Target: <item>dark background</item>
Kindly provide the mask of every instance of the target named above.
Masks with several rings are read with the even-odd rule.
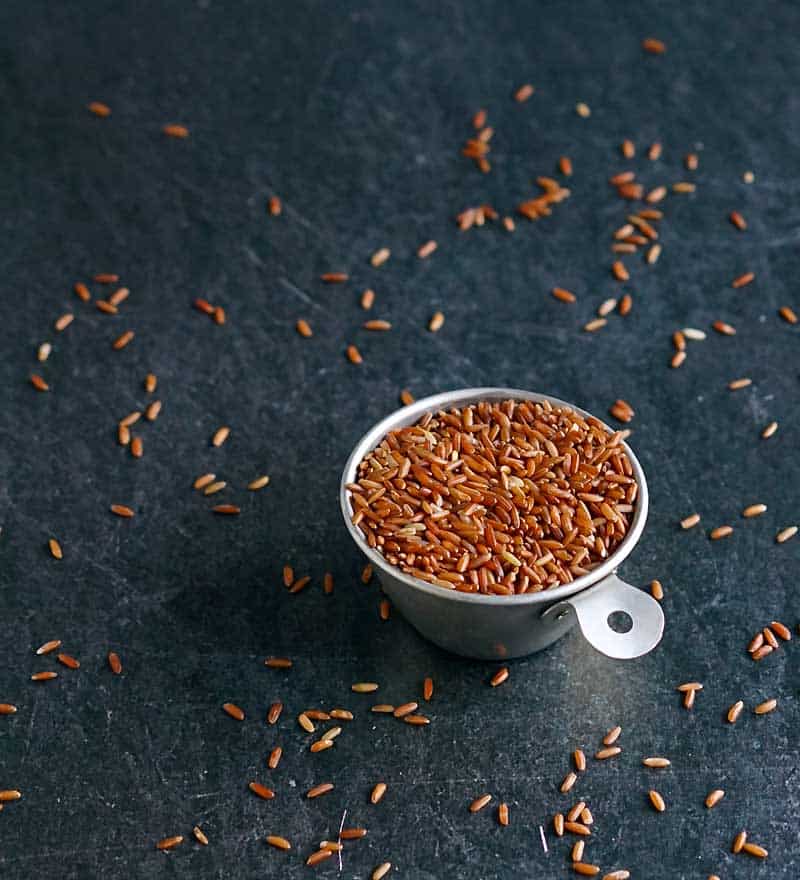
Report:
[[[24,797],[0,813],[0,870],[6,878],[311,877],[303,861],[321,839],[335,836],[343,812],[370,835],[346,848],[343,877],[364,878],[385,859],[405,878],[568,877],[568,841],[553,838],[548,818],[574,801],[556,790],[575,746],[592,753],[609,726],[622,724],[624,754],[612,762],[593,762],[572,794],[588,800],[596,820],[586,859],[649,880],[798,876],[798,669],[794,642],[756,666],[744,652],[752,632],[775,618],[798,624],[798,539],[776,546],[775,532],[797,520],[797,330],[777,318],[780,305],[796,306],[800,256],[800,103],[797,4],[296,2],[7,4],[0,9],[0,197],[2,201],[2,414],[0,418],[0,700],[18,704],[19,714],[0,719],[0,788],[20,788]],[[490,383],[545,391],[603,415],[618,396],[636,409],[631,442],[650,479],[651,514],[643,539],[622,570],[632,583],[664,582],[666,637],[650,656],[625,664],[599,656],[574,632],[543,653],[512,663],[509,683],[489,689],[492,665],[444,655],[397,618],[378,620],[379,585],[359,583],[361,561],[340,520],[336,484],[349,449],[372,423],[396,408],[402,386],[415,395]],[[698,192],[665,200],[659,264],[628,257],[634,310],[594,335],[580,332],[602,300],[621,291],[608,272],[610,235],[628,213],[606,178],[630,165],[648,186],[692,178]],[[485,201],[510,214],[564,153],[573,159],[572,196],[541,223],[457,232],[454,214]],[[313,756],[294,718],[303,708],[339,705],[356,712],[334,749]],[[70,287],[100,271],[117,271],[133,293],[115,318],[79,302]],[[116,444],[116,421],[148,402],[141,383],[149,369],[159,374],[160,420],[133,428],[145,439],[141,461]],[[415,699],[426,674],[436,681],[430,728],[416,729],[367,712],[372,702]],[[495,129],[491,174],[483,176],[459,152],[480,106]],[[689,325],[709,330],[680,370],[668,370],[672,330]],[[499,828],[492,808],[472,817],[466,804],[484,790],[511,804],[511,826]],[[377,292],[372,316],[392,320],[390,334],[366,334],[357,298],[367,285]],[[740,827],[771,851],[766,865],[728,851]],[[53,637],[83,662],[76,673],[32,652]],[[314,578],[306,592],[290,597],[280,583],[285,561]],[[192,491],[193,478],[210,469],[231,486],[212,500]],[[220,328],[189,306],[198,294],[226,307],[229,323]],[[688,678],[706,682],[693,712],[683,710],[674,687]],[[252,778],[274,785],[278,797],[263,803],[246,790]],[[208,512],[215,500],[241,504],[241,517],[224,519]],[[658,773],[640,766],[645,754],[667,754],[674,766]],[[360,678],[381,682],[378,700],[348,692]],[[336,269],[351,272],[350,284],[326,288],[317,276]],[[336,791],[315,802],[302,798],[307,787],[330,779]],[[276,728],[263,723],[268,703],[281,698],[287,709]],[[724,724],[725,709],[740,696],[748,705],[736,727]],[[666,56],[645,56],[639,43],[649,35],[667,42]],[[290,837],[295,849],[286,855],[263,843],[268,832]],[[188,840],[171,854],[155,852],[156,840],[176,833]],[[168,121],[186,124],[192,137],[178,142],[160,133]],[[555,283],[576,291],[578,304],[566,306],[548,294]],[[668,801],[663,816],[648,807],[646,791],[655,785]],[[290,673],[264,669],[270,653],[294,658]],[[123,657],[124,675],[111,677],[104,658],[112,647]],[[627,164],[617,148],[626,135],[637,142],[640,157]],[[226,446],[211,449],[208,438],[221,423],[233,428]],[[108,102],[114,115],[97,120],[84,109],[91,99]],[[744,522],[739,511],[755,501],[769,505],[764,517]],[[440,241],[434,257],[420,262],[414,251],[428,237]],[[124,351],[112,352],[111,340],[130,327],[137,337]],[[271,219],[264,206],[274,192],[284,199],[284,215]],[[751,706],[775,695],[777,712],[754,718]],[[249,713],[239,725],[220,710],[229,699]],[[384,244],[394,256],[376,271],[367,257]],[[745,213],[749,229],[738,233],[725,218],[733,208]],[[264,760],[276,743],[285,749],[279,769],[267,771]],[[299,316],[313,323],[315,338],[303,341],[293,330]],[[711,543],[706,531],[729,521],[735,534]],[[525,81],[538,90],[523,106],[510,96]],[[53,389],[37,395],[26,379],[35,369]],[[728,794],[712,813],[702,800],[716,786]],[[704,522],[685,534],[677,522],[696,509]],[[715,318],[738,327],[731,339],[709,331]],[[263,471],[273,480],[260,494],[243,487]],[[367,802],[379,778],[390,786],[379,807]],[[48,339],[55,348],[47,364],[36,364],[36,347]],[[136,508],[133,521],[111,516],[113,501]],[[52,667],[60,678],[37,686],[28,675]],[[69,309],[77,320],[59,335],[52,322]],[[755,284],[733,291],[730,280],[750,269]],[[437,308],[447,316],[437,336],[425,328]],[[350,341],[364,353],[360,368],[343,357]],[[665,145],[660,162],[642,156],[653,139]],[[725,384],[744,374],[755,384],[733,394]],[[321,595],[323,571],[336,575],[335,595]],[[47,553],[51,535],[63,542],[62,562]],[[686,173],[681,158],[694,149],[700,170]],[[206,849],[190,838],[195,823],[211,838]],[[774,418],[781,428],[766,442],[758,434]],[[575,115],[576,100],[592,106],[589,120]],[[537,825],[546,825],[551,852],[541,848]],[[313,870],[332,877],[334,861]]]

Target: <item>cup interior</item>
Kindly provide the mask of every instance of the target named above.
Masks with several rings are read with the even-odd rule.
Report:
[[[532,604],[547,604],[563,600],[600,581],[613,572],[630,553],[641,536],[646,521],[649,501],[646,479],[640,463],[626,442],[622,444],[632,466],[639,489],[633,519],[628,532],[613,553],[593,570],[570,583],[533,593],[505,596],[458,592],[417,579],[388,562],[383,555],[369,546],[362,533],[351,521],[352,509],[347,483],[354,482],[360,462],[391,431],[414,424],[426,413],[464,406],[482,401],[519,400],[548,401],[555,406],[569,408],[586,417],[599,418],[573,404],[545,394],[510,388],[487,387],[463,389],[423,398],[408,406],[400,408],[373,426],[356,445],[346,463],[340,485],[340,505],[347,528],[357,545],[377,570],[383,571],[412,588],[441,597],[449,597],[452,601],[493,605]],[[598,419],[612,432],[613,431],[602,419]]]

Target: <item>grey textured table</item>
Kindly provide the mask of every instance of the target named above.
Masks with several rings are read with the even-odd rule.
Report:
[[[597,820],[585,856],[606,870],[627,866],[636,880],[798,877],[798,667],[795,643],[755,665],[743,650],[753,631],[775,618],[798,624],[798,539],[777,546],[775,533],[798,519],[797,329],[776,317],[780,305],[796,306],[800,251],[797,5],[530,3],[163,3],[57,5],[32,0],[0,8],[0,52],[3,336],[0,435],[0,700],[18,704],[18,714],[0,718],[0,787],[24,792],[0,814],[0,872],[8,878],[306,877],[305,857],[346,818],[370,833],[345,849],[343,877],[364,878],[384,859],[404,878],[569,877],[568,841],[554,839],[548,818],[573,802],[556,791],[574,747],[593,753],[608,727],[623,725],[621,757],[591,764],[573,794],[587,799]],[[488,383],[546,391],[603,415],[618,396],[636,409],[631,441],[650,479],[649,526],[622,574],[637,585],[661,578],[668,629],[657,651],[630,664],[607,661],[573,632],[544,653],[513,663],[507,684],[488,688],[493,665],[452,658],[423,641],[400,618],[378,619],[379,587],[359,582],[361,561],[339,518],[336,483],[348,451],[367,427],[394,408],[402,386],[417,395]],[[627,212],[606,179],[630,164],[648,186],[692,178],[698,192],[666,198],[658,265],[629,258],[634,311],[594,334],[580,332],[601,301],[621,290],[609,273],[609,239]],[[564,153],[573,159],[572,196],[536,225],[519,219],[514,235],[495,225],[459,233],[452,219],[463,207],[489,202],[509,214]],[[436,681],[429,728],[414,729],[367,711],[374,699],[348,691],[356,679],[378,680],[380,700],[415,698],[426,674]],[[337,705],[356,713],[332,749],[313,756],[294,718],[302,708]],[[157,372],[163,411],[157,422],[133,427],[145,440],[140,461],[116,443],[116,421],[147,402],[141,380]],[[100,271],[119,272],[132,294],[113,317],[80,303],[70,286]],[[459,152],[480,106],[495,129],[491,175],[482,175]],[[240,518],[216,518],[191,481],[208,470],[230,483],[219,499],[242,505]],[[687,325],[708,330],[679,370],[668,370],[671,331]],[[511,825],[499,828],[492,809],[470,816],[468,801],[485,790],[510,803]],[[363,332],[359,294],[368,285],[377,291],[373,315],[393,321],[388,335]],[[740,827],[771,851],[766,864],[729,851]],[[74,673],[33,650],[52,637],[83,662]],[[189,306],[197,295],[226,307],[228,322],[221,328]],[[684,711],[674,687],[688,678],[706,683],[693,711]],[[286,561],[314,582],[294,597],[280,583]],[[247,792],[252,778],[272,784],[279,794],[268,804]],[[667,754],[674,764],[657,774],[640,766],[644,754]],[[740,696],[748,706],[735,727],[724,723],[725,708]],[[665,56],[645,56],[639,43],[649,35],[668,43]],[[295,849],[282,854],[263,843],[268,832],[289,836]],[[171,854],[156,852],[155,841],[176,833],[188,840]],[[559,304],[548,292],[556,283],[577,292],[576,305]],[[185,123],[192,134],[179,142],[160,133],[167,122]],[[622,137],[635,138],[641,154],[629,164],[618,153]],[[294,658],[288,673],[263,667],[270,653]],[[742,521],[741,508],[762,500],[770,509],[759,519]],[[114,114],[99,120],[84,109],[90,100],[107,101]],[[221,711],[225,700],[241,705],[249,717],[239,725]],[[114,678],[104,662],[110,648],[121,654],[125,672]],[[214,450],[208,439],[222,423],[233,428],[227,444]],[[26,378],[38,368],[53,390],[37,395]],[[306,802],[306,788],[330,779],[334,792]],[[275,698],[287,704],[278,726],[263,723]],[[319,274],[349,271],[347,286],[324,286]],[[393,258],[377,271],[367,257],[385,244]],[[733,536],[710,543],[707,529],[729,521]],[[655,785],[669,804],[660,816],[646,802]],[[276,743],[285,750],[278,770],[266,770],[265,758]],[[751,707],[774,695],[777,712],[756,718]],[[510,95],[524,81],[538,88],[521,106]],[[242,487],[262,471],[272,483],[258,494]],[[36,347],[47,339],[55,347],[47,364],[36,364]],[[379,807],[367,795],[380,778],[390,787]],[[702,526],[682,533],[677,522],[696,509]],[[59,668],[59,679],[34,685],[31,672]],[[737,326],[735,338],[709,331],[717,318]],[[110,341],[130,327],[136,339],[117,353]],[[716,786],[728,793],[712,812],[702,800]],[[110,515],[114,501],[136,508],[132,521]],[[423,262],[414,253],[430,237],[440,249]],[[59,335],[52,322],[69,309],[77,319]],[[734,291],[730,280],[751,269],[755,284]],[[437,308],[447,320],[436,336],[425,325]],[[278,219],[264,209],[273,192],[285,201]],[[735,208],[749,220],[742,234],[726,221]],[[641,155],[654,139],[665,147],[657,163]],[[358,368],[343,357],[352,341],[365,356]],[[725,384],[744,374],[754,385],[732,394]],[[300,316],[314,325],[310,341],[293,331]],[[681,158],[694,149],[700,170],[686,173]],[[336,576],[334,596],[321,594],[326,569]],[[47,553],[51,535],[62,541],[63,561]],[[207,848],[190,838],[195,823],[211,838]],[[773,418],[781,428],[765,442],[759,432]],[[574,113],[577,100],[591,105],[588,120]],[[315,871],[333,877],[333,859]]]

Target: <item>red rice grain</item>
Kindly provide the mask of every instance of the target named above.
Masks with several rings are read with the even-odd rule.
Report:
[[[642,48],[647,52],[651,54],[662,54],[666,52],[666,45],[661,40],[654,38],[645,38],[642,43]]]
[[[469,810],[471,813],[475,813],[481,810],[490,803],[492,799],[492,795],[488,793],[485,793],[472,801],[469,806]]]
[[[571,770],[564,778],[559,787],[560,793],[567,793],[573,788],[577,779],[577,774]]]
[[[534,86],[530,84],[522,84],[514,93],[514,100],[519,103],[525,102],[534,94],[535,90]]]
[[[325,794],[333,790],[334,786],[332,783],[322,783],[313,787],[306,792],[306,796],[309,800]]]
[[[583,330],[586,332],[595,332],[608,324],[606,318],[597,318],[590,321],[583,326]]]
[[[42,655],[49,654],[61,646],[62,642],[61,640],[51,640],[46,642],[36,649],[36,655]]]
[[[372,308],[375,300],[375,292],[371,289],[366,289],[362,294],[360,300],[360,305],[363,310],[368,310]]]
[[[171,123],[163,126],[161,131],[168,136],[173,138],[184,139],[189,137],[189,130],[185,125]]]
[[[445,320],[443,313],[436,311],[428,323],[428,330],[434,333],[439,331],[443,325]]]
[[[507,804],[504,802],[498,805],[498,809],[497,816],[499,824],[504,827],[508,826],[509,822],[509,809]]]
[[[117,653],[110,651],[107,656],[107,661],[111,672],[115,675],[120,675],[122,672],[122,663]]]
[[[383,247],[374,252],[371,256],[370,262],[373,267],[377,268],[384,264],[391,256],[391,252],[389,248]]]
[[[744,217],[739,211],[734,211],[729,214],[729,220],[738,230],[743,231],[747,228],[747,224]]]
[[[161,851],[168,851],[173,849],[183,843],[184,837],[180,835],[176,835],[162,839],[156,843],[156,848]]]
[[[321,849],[312,854],[307,858],[306,863],[307,866],[313,866],[333,856],[333,851],[329,849]]]
[[[700,514],[694,513],[681,520],[680,524],[682,529],[687,530],[692,528],[697,525],[700,521]]]
[[[227,439],[230,433],[230,428],[227,426],[222,426],[215,432],[212,438],[212,445],[215,447],[220,447]]]
[[[564,831],[580,836],[591,836],[591,829],[584,824],[576,822],[566,821],[564,824]]]
[[[770,625],[773,631],[784,641],[790,641],[792,637],[791,630],[782,623],[778,621],[772,621]]]
[[[508,667],[502,667],[494,673],[489,682],[492,687],[496,687],[504,683],[508,678],[510,673]]]
[[[196,478],[193,484],[193,489],[200,490],[204,489],[215,480],[216,475],[212,473],[207,473]]]
[[[610,746],[600,750],[595,754],[595,758],[599,760],[604,760],[619,755],[623,749],[617,746]]]
[[[622,261],[618,260],[612,264],[611,270],[617,281],[628,281],[630,277],[627,269]]]
[[[657,756],[655,757],[647,757],[642,760],[643,765],[649,768],[662,769],[669,767],[671,763],[669,759]]]
[[[264,661],[264,665],[271,668],[282,669],[287,669],[292,667],[293,663],[291,659],[282,657],[269,657]]]
[[[286,838],[274,835],[270,835],[266,837],[266,842],[270,845],[274,847],[285,851],[291,849],[291,844]]]
[[[788,306],[782,306],[779,310],[779,314],[782,319],[788,323],[793,324],[797,324],[799,319],[794,310]]]
[[[777,699],[771,698],[757,705],[754,709],[754,713],[757,715],[769,714],[777,708]]]
[[[733,533],[733,528],[728,525],[725,525],[714,528],[709,534],[710,540],[717,540],[728,536]]]
[[[750,284],[755,278],[755,273],[751,272],[747,272],[739,276],[732,281],[731,286],[734,288],[739,288]]]
[[[99,101],[92,101],[87,106],[88,111],[99,118],[106,118],[111,115],[111,110],[109,106]]]
[[[225,712],[231,717],[240,722],[245,719],[245,712],[239,707],[232,703],[224,703],[222,707]]]
[[[417,255],[419,259],[427,259],[437,249],[438,243],[433,240],[429,240],[419,247],[417,251]]]
[[[275,792],[266,786],[258,782],[252,781],[248,784],[248,788],[261,799],[270,800],[275,797]]]
[[[120,350],[126,347],[134,337],[134,333],[132,330],[128,330],[115,339],[112,344],[113,350]]]
[[[361,828],[349,828],[347,829],[342,829],[339,835],[339,839],[344,840],[360,839],[367,835],[367,829]]]
[[[66,667],[74,670],[80,668],[80,662],[75,658],[65,653],[59,653],[57,656],[58,663],[59,662]]]
[[[118,306],[127,299],[130,293],[129,288],[124,287],[120,287],[108,298],[108,302],[112,305],[116,307]]]

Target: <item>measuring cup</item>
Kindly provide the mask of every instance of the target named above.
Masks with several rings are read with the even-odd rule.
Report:
[[[577,623],[588,642],[601,653],[616,659],[631,659],[648,653],[661,641],[665,619],[660,604],[647,593],[624,582],[617,574],[617,568],[632,551],[642,533],[648,512],[648,489],[641,465],[627,444],[623,444],[639,489],[630,529],[613,553],[595,569],[567,584],[534,593],[506,596],[454,591],[417,579],[388,562],[382,554],[370,548],[361,531],[350,522],[353,514],[347,483],[356,482],[358,465],[390,431],[416,423],[425,413],[461,407],[484,401],[523,400],[548,401],[556,407],[566,407],[588,417],[590,413],[551,396],[511,388],[469,388],[431,396],[400,409],[375,425],[357,443],[346,463],[340,486],[340,503],[346,526],[359,549],[367,556],[394,606],[422,636],[449,651],[466,657],[494,660],[523,656],[546,648]],[[617,632],[608,622],[614,612],[625,612],[633,624],[627,632]]]

